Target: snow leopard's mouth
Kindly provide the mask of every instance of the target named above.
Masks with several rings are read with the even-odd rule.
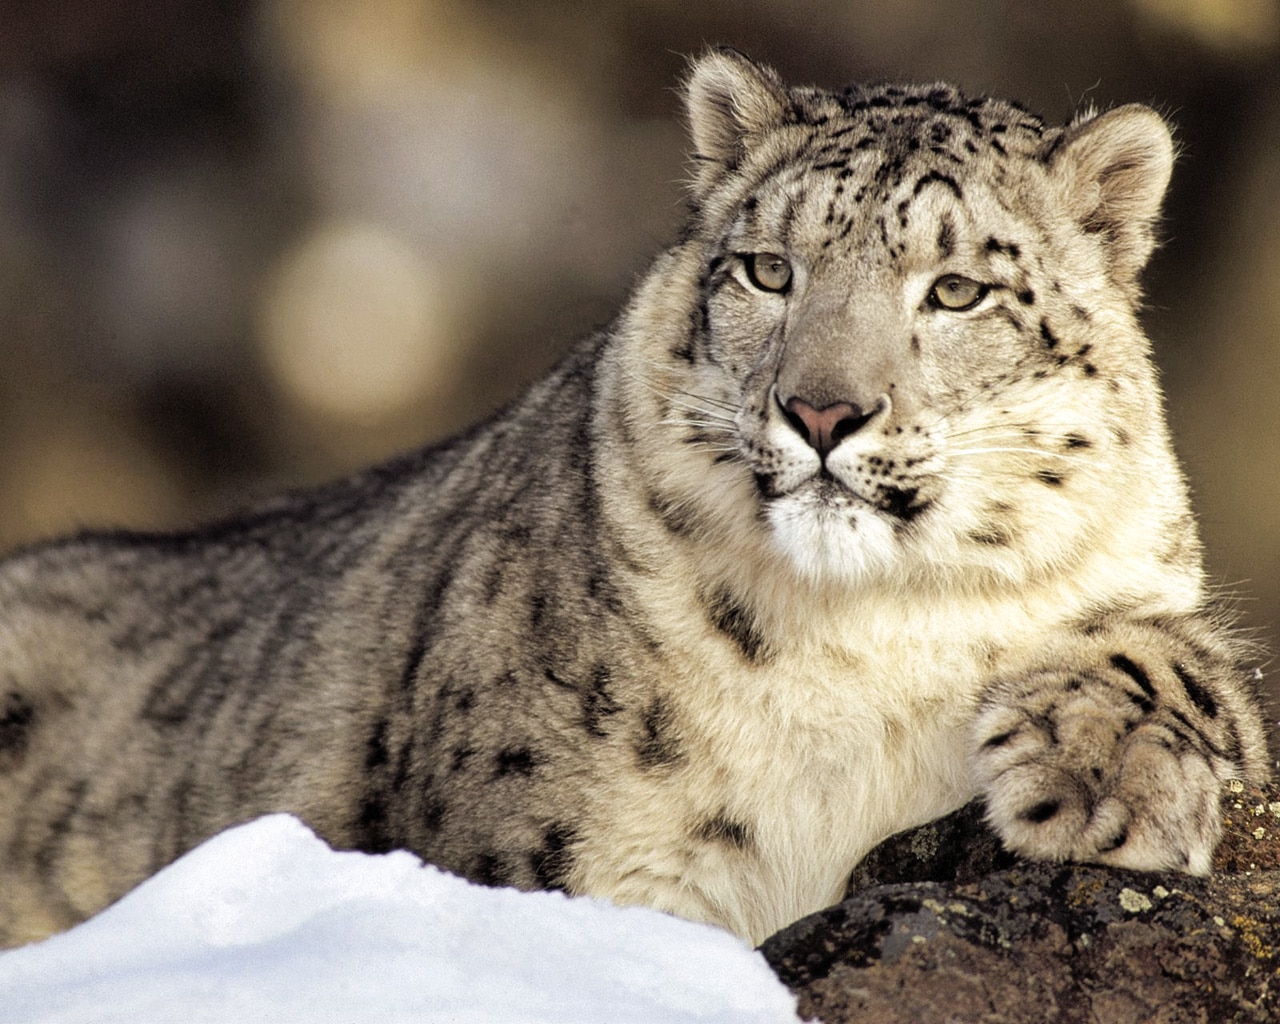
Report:
[[[878,483],[867,489],[854,488],[841,481],[824,465],[819,471],[799,484],[786,489],[779,487],[776,480],[763,474],[757,474],[757,482],[762,496],[767,502],[785,498],[799,498],[810,508],[841,512],[862,509],[873,509],[890,517],[902,525],[910,524],[934,505],[934,499],[923,494],[919,486]]]

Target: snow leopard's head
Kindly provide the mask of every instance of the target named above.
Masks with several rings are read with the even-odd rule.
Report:
[[[1138,276],[1153,248],[1153,227],[1172,166],[1173,144],[1163,119],[1145,106],[1128,106],[1052,128],[1014,102],[966,96],[950,85],[853,87],[840,92],[785,87],[774,73],[731,51],[715,51],[694,64],[686,93],[696,159],[689,228],[649,293],[655,302],[682,309],[681,329],[667,332],[655,391],[665,402],[663,422],[695,468],[669,470],[651,505],[711,531],[732,494],[751,507],[754,524],[804,577],[835,581],[894,574],[947,582],[1020,580],[1048,571],[1141,520],[1135,536],[1164,536],[1168,558],[1197,557],[1180,475],[1170,454],[1148,344],[1137,323]]]

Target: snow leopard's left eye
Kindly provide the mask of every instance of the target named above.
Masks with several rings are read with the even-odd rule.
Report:
[[[745,268],[751,284],[762,291],[778,293],[785,293],[791,284],[792,270],[790,262],[782,256],[772,253],[754,253],[743,257]]]
[[[948,274],[939,278],[934,284],[929,295],[929,303],[935,308],[951,311],[963,311],[974,307],[985,297],[989,290],[989,286],[960,275]]]

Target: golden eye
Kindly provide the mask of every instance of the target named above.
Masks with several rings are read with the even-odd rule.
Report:
[[[963,276],[954,274],[948,274],[939,278],[934,284],[929,296],[929,302],[936,308],[951,311],[963,311],[974,307],[985,297],[989,290],[988,286]]]
[[[790,263],[784,257],[771,253],[757,253],[744,256],[744,262],[748,277],[753,286],[765,292],[783,293],[787,291],[792,281],[792,271]]]

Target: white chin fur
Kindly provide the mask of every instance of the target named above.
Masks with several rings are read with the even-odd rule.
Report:
[[[833,509],[792,496],[772,503],[766,514],[777,544],[801,576],[815,582],[853,582],[886,571],[899,554],[892,526],[869,510]]]

